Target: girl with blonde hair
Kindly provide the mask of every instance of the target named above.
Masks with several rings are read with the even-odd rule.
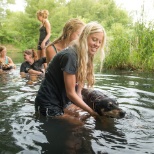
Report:
[[[62,115],[64,114],[65,109],[73,107],[73,104],[88,112],[92,116],[97,116],[98,114],[87,105],[83,100],[81,96],[81,92],[85,83],[89,87],[93,87],[94,83],[93,61],[95,53],[99,50],[104,53],[104,48],[106,37],[105,31],[103,27],[99,23],[95,22],[89,22],[84,28],[81,34],[77,40],[76,40],[69,46],[57,54],[56,55],[49,64],[46,72],[45,77],[41,84],[40,88],[37,94],[35,101],[35,107],[36,111],[38,111],[43,115],[52,117]],[[74,103],[70,105],[70,102]]]
[[[85,23],[80,20],[81,19],[75,18],[71,18],[73,19],[68,20],[64,26],[63,29],[62,34],[55,40],[51,43],[50,43],[46,49],[46,53],[47,63],[48,64],[53,57],[60,51],[69,45],[70,42],[78,38],[81,33],[83,28],[85,24]]]
[[[45,49],[48,44],[50,40],[51,32],[51,26],[49,21],[48,18],[49,13],[48,10],[39,10],[37,13],[37,18],[41,23],[40,30],[39,28],[40,33],[39,38],[37,50],[39,51],[37,51],[38,55],[38,58],[45,57],[46,57]]]

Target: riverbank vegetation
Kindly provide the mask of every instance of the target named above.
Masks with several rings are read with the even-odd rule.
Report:
[[[60,33],[66,21],[72,18],[80,18],[87,23],[91,21],[98,21],[103,25],[106,30],[107,36],[107,45],[105,50],[106,56],[103,66],[104,69],[122,69],[131,70],[154,71],[154,27],[153,23],[148,23],[148,25],[144,23],[144,20],[140,21],[133,22],[132,18],[128,15],[126,11],[118,8],[113,0],[69,0],[38,0],[37,2],[33,0],[25,0],[27,5],[24,12],[12,12],[7,9],[7,4],[1,5],[0,8],[0,44],[7,44],[15,46],[18,50],[22,51],[28,48],[32,48],[36,49],[38,39],[39,29],[39,23],[36,17],[36,12],[41,9],[46,9],[50,11],[49,20],[51,24],[52,28],[52,32],[51,41],[61,34]],[[95,60],[97,69],[100,69],[100,53]]]

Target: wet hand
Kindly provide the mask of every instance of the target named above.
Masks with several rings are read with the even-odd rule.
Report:
[[[93,111],[89,114],[95,118],[99,117],[98,113],[94,111]]]
[[[16,69],[16,65],[13,65],[13,68]]]

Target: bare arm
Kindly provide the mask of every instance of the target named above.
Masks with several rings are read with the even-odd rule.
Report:
[[[52,46],[51,45],[47,47],[46,50],[46,61],[48,65],[51,60],[56,54],[56,53]]]
[[[42,73],[42,72],[31,69],[29,69],[28,72],[30,74],[37,75],[41,75]]]
[[[42,49],[45,48],[45,42],[50,38],[51,34],[51,26],[48,20],[46,20],[44,24],[45,24],[45,29],[46,27],[47,34],[42,43],[41,46]]]
[[[68,73],[64,72],[64,79],[65,85],[67,96],[73,103],[84,110],[88,112],[93,116],[97,116],[98,114],[91,109],[77,94],[75,90],[76,80],[76,76]]]
[[[85,85],[78,84],[77,87],[77,93],[80,98],[82,98],[82,94],[81,93],[82,89],[84,86]]]
[[[14,68],[16,68],[16,66],[10,57],[8,57],[8,64]]]

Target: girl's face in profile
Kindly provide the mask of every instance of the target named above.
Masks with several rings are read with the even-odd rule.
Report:
[[[103,39],[103,34],[104,36],[103,32],[98,32],[100,33],[94,33],[89,35],[87,40],[88,46],[88,52],[92,55],[94,55],[98,50],[102,43]]]
[[[30,59],[32,59],[32,56],[25,53],[24,54],[24,60],[28,62],[29,62]]]
[[[1,56],[5,56],[6,54],[6,49],[7,48],[3,49],[0,53]]]
[[[40,21],[42,21],[42,16],[39,16],[38,14],[37,19]]]
[[[83,28],[84,27],[80,27],[79,29],[74,32],[70,35],[70,42],[78,38],[82,32]]]

